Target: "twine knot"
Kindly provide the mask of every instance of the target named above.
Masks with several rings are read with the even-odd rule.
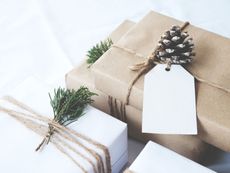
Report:
[[[81,172],[87,173],[88,171],[82,163],[75,159],[74,155],[80,157],[92,166],[94,173],[112,173],[111,164],[111,160],[109,151],[107,147],[82,134],[75,131],[57,123],[56,121],[49,119],[33,110],[28,106],[12,97],[6,96],[1,99],[9,104],[9,103],[18,108],[22,110],[20,111],[6,107],[0,106],[0,112],[3,112],[14,118],[28,128],[41,136],[44,136],[44,138],[36,150],[37,152],[45,143],[47,144],[50,142],[64,155],[70,159],[77,166],[83,171]],[[85,142],[97,148],[96,150],[84,144]],[[88,156],[85,156],[81,151],[82,149],[86,151]],[[104,155],[104,159],[98,151],[98,149],[101,150]],[[93,157],[96,161],[96,163],[90,158]],[[46,125],[43,124],[48,124],[48,128]],[[44,133],[46,129],[47,133]],[[77,146],[75,149],[74,145]]]
[[[158,44],[154,50],[143,62],[137,63],[131,66],[129,66],[129,69],[133,71],[139,71],[136,75],[131,81],[129,85],[125,104],[129,104],[129,99],[131,92],[133,86],[140,77],[144,74],[148,73],[155,65],[160,64],[166,64],[166,68],[165,69],[166,71],[170,71],[172,63],[173,64],[184,64],[192,61],[190,60],[193,60],[189,57],[196,55],[192,51],[194,46],[191,38],[184,40],[188,37],[188,33],[181,33],[189,24],[189,22],[185,22],[181,27],[177,26],[173,26],[171,30],[165,32]],[[182,52],[184,51],[189,51],[187,52]],[[178,53],[179,55],[175,54]],[[168,55],[169,57],[166,56]]]

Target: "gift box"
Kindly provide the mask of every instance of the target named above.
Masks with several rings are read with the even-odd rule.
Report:
[[[230,109],[229,105],[230,101],[229,86],[230,82],[229,73],[229,60],[230,40],[214,33],[201,29],[190,24],[186,29],[194,41],[196,55],[191,64],[183,66],[196,78],[196,99],[198,123],[198,134],[201,139],[225,151],[230,151],[230,121],[229,117]],[[92,74],[94,74],[95,87],[106,94],[125,102],[127,95],[130,83],[134,78],[136,76],[137,72],[130,70],[130,66],[141,62],[152,53],[157,45],[161,35],[173,25],[177,25],[181,26],[182,22],[172,18],[151,11],[137,24],[131,29],[96,62],[92,68]],[[129,99],[129,104],[137,109],[142,110],[143,102],[144,74],[137,81],[132,88]]]
[[[126,115],[128,127],[128,132],[130,136],[138,140],[145,142],[152,140],[173,150],[191,159],[196,160],[201,160],[203,155],[207,149],[207,144],[201,141],[198,137],[194,136],[182,135],[167,135],[149,134],[145,134],[141,132],[142,112],[134,107],[127,104],[126,109]],[[84,62],[76,67],[66,75],[66,84],[67,88],[72,89],[78,89],[82,85],[87,86],[92,91],[98,94],[98,96],[93,97],[95,101],[92,105],[97,108],[109,114],[111,114],[109,107],[108,100],[108,96],[102,92],[96,89],[94,83],[93,74],[91,74],[91,68],[88,68],[88,63]],[[109,37],[116,43],[119,39],[123,35],[135,24],[130,21],[125,21],[112,32]],[[117,100],[117,104],[120,104],[119,100]],[[116,116],[118,115],[113,115],[117,118],[121,118]]]
[[[215,173],[215,171],[213,171],[186,158],[168,149],[160,145],[150,141],[150,142],[147,143],[145,147],[136,159],[131,165],[124,173],[144,173],[148,172],[167,173],[171,172],[174,173],[185,173],[183,172],[190,173]]]
[[[126,124],[90,106],[85,109],[85,114],[76,121],[68,126],[68,130],[72,130],[80,136],[75,139],[78,145],[67,141],[58,145],[52,139],[58,137],[54,135],[50,140],[50,143],[44,147],[42,151],[35,152],[35,149],[44,137],[39,135],[28,129],[32,126],[34,131],[42,129],[42,125],[39,126],[29,120],[24,120],[21,124],[21,118],[10,116],[2,111],[2,107],[12,109],[15,111],[28,113],[20,107],[15,106],[12,102],[7,102],[4,96],[0,101],[1,102],[0,121],[1,129],[0,134],[3,140],[1,140],[0,154],[0,167],[1,171],[10,173],[17,172],[33,172],[37,173],[44,172],[54,172],[58,173],[69,172],[79,172],[95,173],[94,168],[97,168],[98,159],[104,162],[104,168],[107,169],[109,163],[113,173],[119,173],[120,171],[127,162],[128,157],[127,152],[127,131]],[[20,105],[28,104],[27,109],[33,109],[41,115],[51,118],[53,113],[49,101],[48,91],[50,91],[46,85],[33,78],[30,78],[25,81],[13,91],[9,95],[20,102]],[[111,171],[103,171],[107,173]],[[70,146],[66,147],[68,143]],[[105,153],[108,151],[107,156]],[[80,168],[81,166],[85,171]]]

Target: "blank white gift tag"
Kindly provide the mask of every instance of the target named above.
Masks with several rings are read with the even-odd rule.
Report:
[[[194,78],[180,65],[176,65],[172,66],[170,71],[165,70],[166,65],[158,65],[145,75],[144,86],[143,116],[142,127],[142,132],[147,133],[175,134],[197,134],[197,125],[196,114]]]

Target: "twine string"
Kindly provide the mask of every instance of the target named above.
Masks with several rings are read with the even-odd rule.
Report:
[[[81,157],[88,162],[92,166],[95,173],[111,173],[111,164],[110,155],[108,149],[103,145],[95,141],[88,137],[73,130],[63,126],[38,113],[33,110],[28,106],[10,96],[3,97],[3,100],[8,102],[17,107],[27,112],[26,113],[17,111],[0,106],[0,111],[6,113],[20,122],[28,128],[36,133],[41,136],[45,136],[42,143],[46,143],[51,142],[60,152],[66,156],[76,164],[82,171],[82,172],[87,173],[87,172],[83,166],[66,151],[69,150]],[[84,149],[88,153],[93,156],[96,161],[96,166],[90,158],[85,156],[78,151],[67,142],[70,142]],[[105,156],[105,164],[102,158],[97,152],[90,148],[84,145],[81,141],[76,139],[83,140],[101,150],[102,150]],[[49,134],[50,128],[52,129],[53,134]]]
[[[129,84],[127,92],[125,99],[125,104],[127,105],[129,104],[129,100],[132,89],[135,84],[140,77],[145,74],[149,72],[157,63],[159,62],[155,61],[156,54],[161,48],[160,46],[156,46],[156,47],[152,53],[142,62],[135,64],[134,65],[129,67],[131,71],[138,71],[138,72],[134,77]],[[189,22],[185,22],[181,27],[181,30],[184,30],[189,24]],[[167,64],[168,67],[171,64]]]
[[[108,104],[110,111],[110,115],[111,115],[116,118],[124,122],[127,122],[126,111],[126,107],[125,107],[126,105],[122,102],[120,102],[116,99],[111,96],[108,96]]]
[[[138,71],[138,72],[130,82],[128,86],[127,92],[124,104],[122,101],[120,104],[120,111],[118,110],[117,105],[117,100],[114,98],[110,96],[108,98],[108,103],[110,110],[110,114],[125,122],[127,122],[126,109],[126,105],[129,105],[129,102],[132,89],[135,84],[141,76],[147,73],[158,63],[155,59],[157,51],[162,47],[158,46],[154,49],[154,50],[144,61],[133,65],[128,68],[133,71]],[[113,44],[112,47],[115,47],[123,50],[135,55],[136,56],[142,57],[142,55],[138,54],[134,51],[130,49],[117,46],[118,45]],[[181,27],[181,30],[184,30],[189,24],[189,22],[185,22]],[[171,63],[167,63],[167,67],[170,68]]]

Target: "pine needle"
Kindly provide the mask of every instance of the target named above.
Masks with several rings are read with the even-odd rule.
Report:
[[[87,105],[92,103],[93,101],[91,97],[98,94],[96,94],[92,92],[90,92],[88,88],[83,86],[76,90],[78,91],[61,88],[55,89],[53,99],[50,94],[49,94],[51,106],[52,106],[54,114],[54,121],[55,121],[61,125],[66,126],[71,123],[75,121],[84,114],[84,110]]]
[[[113,43],[111,39],[106,39],[108,40],[102,41],[91,48],[87,53],[87,58],[88,56],[87,62],[89,65],[89,67],[99,59],[112,45]]]

